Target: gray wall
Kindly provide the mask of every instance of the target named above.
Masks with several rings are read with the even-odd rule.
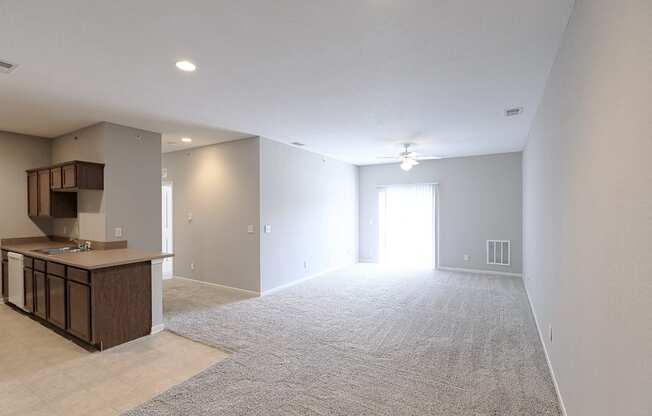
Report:
[[[132,128],[109,123],[105,123],[105,150],[106,162],[105,173],[106,229],[107,241],[128,240],[129,247],[156,251],[160,251],[162,246],[161,167],[161,134]],[[115,237],[115,227],[123,228],[123,237]]]
[[[424,161],[409,172],[402,171],[397,164],[365,166],[360,168],[360,261],[378,262],[378,210],[377,187],[382,185],[435,182],[439,184],[439,267],[447,267],[520,273],[522,269],[521,241],[522,237],[522,177],[520,152],[496,155]],[[511,266],[486,265],[486,243],[488,239],[512,240],[512,259]],[[464,260],[465,253],[470,256],[469,262]]]
[[[648,0],[577,0],[574,10],[530,135],[523,163],[524,179],[525,282],[539,326],[544,334],[545,344],[569,416],[649,415],[652,408],[652,203],[652,119],[650,109],[652,98],[652,3]],[[549,325],[554,329],[553,343],[547,337]]]
[[[261,225],[272,225],[272,233],[261,233],[261,275],[263,292],[292,282],[302,278],[357,262],[358,236],[358,167],[268,139],[261,139],[260,187]]]
[[[184,151],[163,154],[163,166],[167,171],[166,181],[173,182],[173,222],[175,259],[174,264],[175,275],[257,292],[260,292],[260,236],[259,232],[260,208],[259,138],[252,138]],[[248,234],[247,225],[255,225],[255,234]],[[188,213],[192,213],[192,221],[188,221]],[[190,265],[194,262],[196,268],[192,271]],[[159,197],[158,209],[161,210]]]
[[[0,210],[0,238],[29,237],[50,234],[52,231],[50,221],[31,220],[27,214],[27,182],[25,170],[49,165],[51,156],[50,145],[50,139],[22,135],[0,131],[0,192],[2,204]]]
[[[79,211],[77,219],[58,219],[54,221],[55,234],[78,238],[105,241],[128,240],[129,247],[160,251],[161,247],[161,187],[160,183],[161,167],[161,138],[160,134],[104,122],[65,135],[52,141],[52,162],[57,163],[72,160],[81,160],[105,163],[105,189],[101,191],[80,191],[79,196]],[[123,228],[123,237],[115,237],[115,227]]]

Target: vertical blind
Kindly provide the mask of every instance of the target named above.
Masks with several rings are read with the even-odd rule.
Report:
[[[408,266],[423,268],[434,268],[435,235],[434,184],[416,184],[414,185],[397,185],[387,186],[379,189],[379,200],[380,262],[385,264]]]

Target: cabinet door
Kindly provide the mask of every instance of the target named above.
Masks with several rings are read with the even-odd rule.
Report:
[[[50,169],[44,170],[38,172],[38,216],[50,216]]]
[[[91,322],[90,315],[91,311],[90,307],[91,303],[90,300],[91,294],[89,286],[68,280],[67,283],[68,309],[68,332],[85,341],[91,342]]]
[[[24,297],[24,301],[25,307],[29,312],[34,313],[34,283],[33,270],[25,267],[24,272],[24,290],[25,292]]]
[[[62,180],[63,188],[73,188],[77,186],[76,175],[76,166],[73,164],[69,165],[62,166]]]
[[[28,215],[33,217],[38,215],[38,196],[39,192],[38,187],[38,176],[37,172],[29,172],[28,175]]]
[[[47,274],[47,281],[48,305],[48,321],[53,324],[65,330],[66,324],[65,279],[52,275]]]
[[[8,261],[4,260],[2,262],[2,298],[8,298]]]
[[[44,273],[35,270],[33,271],[34,277],[34,314],[44,319],[48,318],[47,317],[47,304],[46,281],[46,277]]]
[[[62,188],[62,171],[61,167],[55,167],[57,168],[53,168],[50,170],[51,180],[51,188],[54,189],[58,189]]]

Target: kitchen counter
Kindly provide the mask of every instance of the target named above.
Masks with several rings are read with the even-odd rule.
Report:
[[[73,242],[57,238],[37,237],[1,240],[2,258],[2,298],[12,306],[61,334],[101,350],[115,346],[163,330],[162,279],[163,259],[173,254],[126,248],[126,242],[92,242],[97,250],[48,254],[38,251],[68,247],[76,248]],[[22,262],[10,253],[18,253],[24,256]]]
[[[34,250],[49,249],[67,247],[74,247],[74,245],[65,242],[49,241],[9,244],[3,245],[1,249],[35,258],[58,263],[87,270],[92,270],[99,269],[172,257],[174,254],[159,252],[154,252],[143,250],[126,248],[116,249],[92,250],[85,252],[65,253],[52,255],[40,253]]]

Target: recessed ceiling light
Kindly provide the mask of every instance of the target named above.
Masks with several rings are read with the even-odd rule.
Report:
[[[191,143],[192,141],[192,139],[188,137],[185,137],[181,139],[182,142],[187,143]]]
[[[176,61],[176,67],[181,70],[184,71],[188,72],[192,72],[196,70],[196,65],[193,63],[189,61],[186,60]]]

